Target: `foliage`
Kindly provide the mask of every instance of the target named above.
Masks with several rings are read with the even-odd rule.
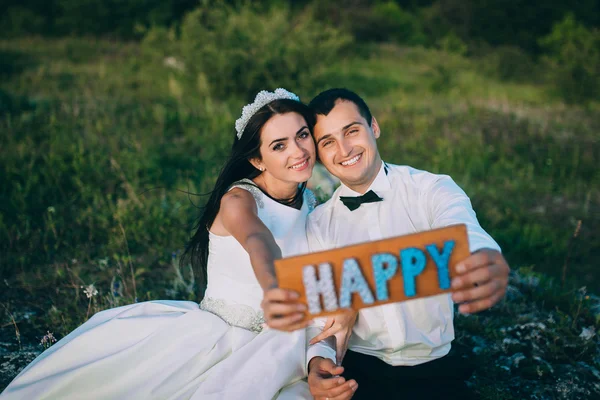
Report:
[[[542,79],[538,75],[541,70],[540,66],[533,60],[531,56],[521,49],[517,47],[509,46],[500,46],[495,48],[487,48],[485,52],[478,56],[481,62],[483,68],[490,76],[502,81],[511,82],[538,82]]]
[[[178,33],[171,29],[155,28],[149,31],[144,40],[144,49],[157,60],[173,56],[182,62],[177,75],[173,74],[173,87],[178,85],[177,81],[181,79],[201,96],[209,94],[219,97],[237,95],[250,97],[260,89],[266,88],[306,86],[322,68],[337,60],[351,39],[339,30],[319,24],[312,16],[311,10],[292,14],[289,8],[276,7],[261,10],[250,7],[234,8],[223,3],[215,4],[204,4],[186,16]]]
[[[553,77],[561,94],[565,100],[572,103],[585,102],[596,99],[600,99],[600,30],[589,30],[575,20],[573,15],[569,14],[560,22],[554,25],[551,33],[540,40],[540,44],[548,51],[547,61],[553,70]]]
[[[460,55],[464,55],[467,53],[468,47],[465,42],[460,39],[454,32],[450,32],[442,38],[437,42],[437,46],[442,50],[446,52]]]
[[[197,0],[179,0],[167,2],[159,0],[28,0],[24,1],[12,0],[6,0],[4,6],[7,12],[0,12],[0,27],[5,35],[11,37],[35,34],[42,34],[56,36],[80,34],[87,35],[105,35],[109,34],[127,38],[136,37],[138,28],[153,25],[160,25],[167,26],[177,22],[184,13],[196,5]]]
[[[494,47],[501,46],[518,47],[533,55],[539,54],[541,50],[537,40],[551,31],[553,25],[562,19],[566,13],[571,12],[587,26],[600,26],[600,4],[596,0],[539,2],[524,0],[514,0],[508,2],[504,0],[439,0],[420,2],[419,12],[422,22],[431,41],[435,42],[450,32],[454,32],[463,40],[467,42],[485,42]]]
[[[376,4],[368,10],[359,11],[354,13],[355,17],[355,23],[348,24],[349,29],[353,32],[358,40],[367,41],[386,41],[409,45],[426,45],[427,39],[423,32],[419,19],[413,14],[404,10],[394,1],[387,1]]]

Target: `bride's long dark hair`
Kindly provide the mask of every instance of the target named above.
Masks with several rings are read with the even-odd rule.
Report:
[[[210,197],[204,207],[196,227],[196,231],[187,244],[183,255],[180,261],[182,266],[191,264],[194,272],[200,279],[200,294],[203,295],[207,282],[207,265],[209,250],[209,231],[219,211],[221,199],[233,183],[244,178],[252,179],[258,176],[261,172],[248,161],[254,158],[261,159],[260,148],[261,142],[260,138],[262,129],[269,119],[278,114],[297,113],[304,117],[310,130],[314,124],[314,114],[309,107],[298,101],[286,99],[279,99],[271,102],[260,109],[251,117],[240,138],[234,135],[234,140],[229,158],[220,173]],[[295,197],[291,199],[274,199],[284,204],[294,204],[303,194],[306,184],[304,183],[300,187]]]

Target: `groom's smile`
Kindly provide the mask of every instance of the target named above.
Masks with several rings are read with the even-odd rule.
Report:
[[[345,167],[351,167],[357,165],[357,164],[362,158],[362,153],[358,154],[359,155],[354,156],[348,160],[344,161],[343,160],[340,164]]]

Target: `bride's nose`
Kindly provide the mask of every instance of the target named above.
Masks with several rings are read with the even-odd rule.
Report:
[[[292,158],[300,159],[306,156],[307,150],[298,142],[294,142],[291,155]]]

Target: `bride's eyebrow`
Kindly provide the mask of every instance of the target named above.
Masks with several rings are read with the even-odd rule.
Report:
[[[287,141],[288,139],[286,136],[285,138],[281,138],[273,140],[269,145],[269,147],[275,143]]]
[[[280,142],[286,141],[289,139],[286,137],[282,138],[281,138],[273,140],[269,145],[269,147],[275,143]],[[300,134],[302,132],[307,129],[309,128],[306,125],[302,127],[294,134],[296,135]]]

